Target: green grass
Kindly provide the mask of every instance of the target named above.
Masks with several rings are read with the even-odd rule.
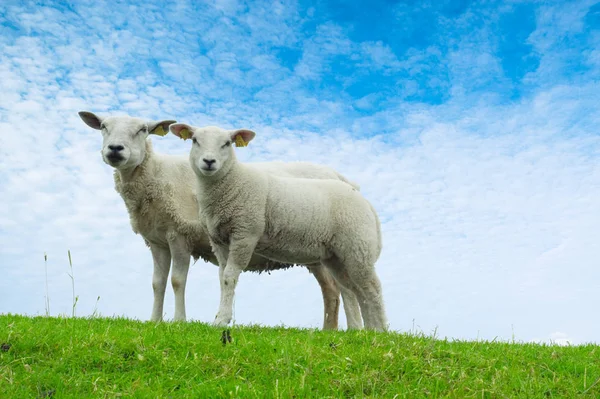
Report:
[[[595,345],[568,347],[528,344],[448,341],[406,334],[364,332],[328,332],[285,328],[235,327],[231,329],[233,343],[224,345],[221,341],[222,330],[202,323],[156,323],[104,318],[57,318],[4,315],[0,317],[0,344],[9,344],[0,349],[0,398],[171,397],[314,398],[374,397],[531,398],[600,397],[600,352]]]

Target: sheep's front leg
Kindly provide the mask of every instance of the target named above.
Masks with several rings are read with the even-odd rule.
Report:
[[[185,291],[191,255],[189,252],[184,237],[178,236],[169,241],[170,250],[173,261],[171,280],[175,298],[175,310],[174,321],[186,321],[185,300]]]
[[[223,303],[224,290],[222,289],[223,283],[223,275],[225,268],[227,264],[228,254],[229,250],[227,246],[218,246],[211,242],[212,249],[214,254],[217,259],[219,270],[220,294],[220,303]],[[218,318],[218,313],[215,319]]]
[[[150,247],[153,259],[154,267],[152,283],[154,298],[153,309],[151,319],[153,321],[162,321],[164,298],[167,280],[171,262],[171,254],[169,248],[161,247],[151,244]]]
[[[220,271],[221,299],[219,309],[215,319],[215,324],[221,326],[225,326],[231,321],[232,317],[233,299],[235,294],[235,290],[240,274],[248,265],[259,238],[249,237],[241,239],[236,239],[232,238],[229,248],[226,265],[224,268],[220,264]],[[214,252],[219,257],[218,250]]]

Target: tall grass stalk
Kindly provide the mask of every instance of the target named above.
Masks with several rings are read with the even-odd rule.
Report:
[[[100,296],[98,296],[97,299],[93,312],[91,316],[92,318],[97,317],[99,316],[98,311],[98,305],[100,298]]]
[[[47,254],[48,253],[44,252],[45,270],[45,308],[46,316],[50,316],[50,306],[48,288],[48,284],[47,263]]]
[[[76,317],[76,305],[78,301],[78,296],[75,295],[75,288],[74,277],[72,259],[71,254],[69,249],[68,251],[68,255],[70,271],[68,274],[71,279],[72,283],[72,302],[73,300],[72,309],[72,317]]]

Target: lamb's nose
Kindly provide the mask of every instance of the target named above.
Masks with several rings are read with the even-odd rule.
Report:
[[[124,146],[120,145],[108,145],[108,147],[111,151],[116,152],[122,151],[124,148]]]
[[[203,160],[207,165],[210,168],[212,164],[213,164],[217,161],[214,159],[203,159]]]

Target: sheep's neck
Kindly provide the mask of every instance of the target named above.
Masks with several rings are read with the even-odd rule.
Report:
[[[128,183],[134,180],[136,171],[139,167],[139,165],[134,167],[125,169],[118,169],[119,176],[122,183]]]

